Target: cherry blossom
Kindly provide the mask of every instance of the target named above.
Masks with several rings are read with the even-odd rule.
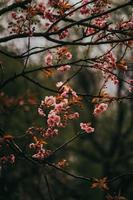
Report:
[[[68,60],[71,60],[72,58],[72,54],[70,52],[66,52],[66,54],[65,54]]]
[[[61,72],[65,72],[70,70],[71,66],[69,65],[66,65],[59,67],[57,70]]]
[[[47,122],[50,127],[59,126],[60,122],[61,119],[59,115],[56,114],[52,111],[51,111],[48,116],[48,118]]]
[[[50,156],[51,152],[50,150],[46,150],[42,148],[43,149],[40,149],[37,153],[32,156],[34,158],[40,160],[42,160]]]
[[[85,123],[81,122],[80,124],[80,128],[86,132],[87,133],[89,133],[94,132],[94,128],[92,128],[90,123]]]
[[[106,111],[108,107],[108,104],[104,103],[100,103],[102,104],[97,104],[94,110],[93,114],[97,116],[102,113]]]
[[[53,137],[54,137],[58,135],[58,129],[54,129],[51,127],[47,129],[44,135],[46,138]]]
[[[46,65],[51,66],[53,63],[53,57],[51,53],[50,52],[44,57],[44,61]]]
[[[38,110],[38,114],[43,117],[46,116],[42,108],[39,107]]]
[[[45,105],[48,107],[54,105],[56,102],[56,100],[54,96],[46,96],[44,100]]]

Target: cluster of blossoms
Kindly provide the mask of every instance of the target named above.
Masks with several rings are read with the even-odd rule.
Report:
[[[94,132],[94,128],[92,128],[90,123],[82,123],[84,122],[80,123],[81,130],[83,130],[87,133],[91,133]]]
[[[49,157],[47,156],[51,155],[51,151],[46,149],[44,146],[46,143],[43,141],[45,140],[49,138],[57,136],[59,133],[59,129],[61,128],[65,128],[68,124],[69,121],[72,120],[79,118],[79,113],[77,112],[73,112],[72,110],[72,106],[80,103],[80,99],[76,93],[71,87],[67,85],[63,85],[63,83],[58,81],[57,86],[59,90],[59,95],[55,96],[46,96],[43,101],[42,99],[39,109],[38,107],[38,112],[41,117],[45,120],[45,128],[38,129],[30,128],[28,131],[29,134],[32,135],[35,142],[30,144],[30,148],[34,149],[36,153],[32,157],[38,159],[43,159]],[[45,139],[41,139],[41,140],[34,136],[34,132],[36,132],[37,131],[41,133],[41,137]]]
[[[101,28],[105,27],[107,23],[107,19],[111,16],[108,15],[110,14],[106,15],[100,17],[93,20],[92,19],[92,24],[93,24],[99,28]]]
[[[82,0],[82,5],[83,5],[80,10],[80,13],[83,15],[90,15],[98,13],[102,13],[105,9],[105,8],[109,8],[110,7],[110,3],[108,1],[104,0],[96,0],[91,2],[88,0]]]
[[[63,84],[64,83],[61,82],[57,83],[57,85],[58,89],[59,87],[60,94],[55,97],[53,96],[46,96],[44,100],[43,99],[40,106],[38,109],[39,114],[47,119],[47,126],[46,135],[50,137],[51,136],[53,136],[53,133],[57,135],[58,131],[57,129],[60,127],[65,127],[67,124],[69,119],[75,119],[79,117],[79,113],[77,112],[72,112],[71,107],[73,105],[79,102],[79,98],[76,93],[71,87],[67,85],[63,85]]]
[[[48,66],[52,66],[53,64],[54,56],[58,63],[65,59],[67,60],[71,60],[72,59],[72,55],[68,49],[69,48],[63,47],[59,48],[58,48],[56,53],[54,54],[56,55],[51,54],[53,53],[49,51],[45,57],[44,58],[44,63]],[[63,65],[57,68],[57,70],[61,72],[69,71],[71,67],[70,65]]]
[[[114,30],[127,31],[128,35],[132,35],[133,25],[133,18],[132,16],[129,20],[123,21],[125,20],[122,20],[116,25],[115,26],[110,23],[111,14],[102,15],[91,19],[91,16],[99,14],[104,12],[109,8],[111,8],[111,4],[109,1],[105,0],[97,0],[93,1],[83,0],[82,2],[82,6],[80,10],[81,15],[85,16],[86,17],[87,15],[88,19],[88,21],[90,16],[90,20],[89,27],[85,28],[84,32],[84,36],[94,36],[93,39],[94,42],[97,42],[102,40],[109,41],[113,39],[117,39],[115,34],[113,34],[113,32]],[[130,40],[124,43],[127,44],[130,46],[132,46],[133,42],[133,40]]]
[[[39,136],[38,132],[39,133],[43,135],[45,131],[43,128],[35,127],[30,127],[27,131],[27,132],[32,138],[33,141],[35,141],[29,144],[29,148],[34,151],[34,154],[31,156],[36,159],[42,160],[49,157],[51,155],[52,151],[45,148],[46,143],[47,144],[44,140],[44,138],[39,137],[41,138],[35,136],[36,132]]]
[[[124,30],[131,30],[132,32],[133,26],[133,16],[127,21],[122,20],[118,25],[118,28]]]
[[[85,35],[88,36],[95,33],[97,31],[95,29],[91,27],[87,27],[85,31]]]
[[[8,28],[10,29],[10,33],[27,33],[31,36],[33,34],[35,30],[35,26],[38,21],[36,17],[37,15],[41,16],[42,19],[47,18],[49,20],[53,21],[52,18],[52,12],[50,15],[50,11],[46,9],[46,5],[42,4],[44,3],[34,4],[31,3],[25,6],[25,8],[21,9],[20,9],[11,13],[11,22],[9,24]]]
[[[108,104],[104,103],[99,103],[101,104],[97,104],[95,107],[93,114],[96,116],[97,116],[102,113],[106,111],[108,107]]]
[[[12,12],[11,14],[11,18],[12,20],[13,21],[9,22],[9,26],[8,27],[10,30],[11,35],[13,33],[19,34],[22,33],[27,33],[31,36],[34,33],[35,29],[35,25],[37,21],[35,21],[34,17],[38,14],[36,13],[44,12],[45,8],[46,7],[42,7],[42,5],[35,5],[31,6],[30,4],[26,6],[28,7],[27,8],[20,10],[16,11],[18,12]]]
[[[37,153],[32,156],[33,158],[37,159],[42,160],[49,157],[51,155],[51,151],[49,150],[47,150],[42,147],[42,148],[37,151]]]
[[[53,1],[49,0],[48,2],[42,3],[30,3],[24,6],[24,8],[22,8],[16,11],[11,13],[11,20],[8,27],[10,29],[10,33],[12,34],[14,33],[18,34],[23,33],[27,33],[31,36],[34,32],[40,19],[43,20],[43,27],[49,29],[49,32],[59,30],[59,27],[57,26],[52,26],[52,28],[49,27],[54,23],[54,22],[60,18],[60,15],[64,15],[66,11],[71,9],[71,6],[67,1],[63,0],[57,1]],[[65,30],[58,34],[59,38],[59,39],[63,39],[69,36],[69,34],[68,30]]]
[[[63,65],[57,69],[58,71],[63,72],[68,71],[72,68],[71,67],[70,65]]]
[[[116,58],[114,54],[112,53],[114,52],[110,52],[108,53],[103,56],[94,64],[94,68],[101,70],[103,74],[103,76],[105,79],[106,80],[111,80],[115,85],[119,83],[117,82],[119,82],[117,78],[114,74],[114,70],[116,70]]]
[[[64,61],[64,59],[71,60],[72,59],[72,55],[68,49],[69,48],[64,47],[60,47],[62,48],[58,48],[57,51],[57,60],[59,61],[60,60],[61,62],[62,58]],[[72,68],[71,67],[70,65],[63,65],[57,69],[58,71],[63,72],[68,71]]]
[[[55,85],[58,87],[59,93],[57,96],[47,96],[42,100],[38,110],[39,115],[45,120],[45,128],[40,128],[42,129],[37,128],[36,130],[32,128],[27,131],[32,135],[35,142],[31,143],[29,147],[35,150],[37,152],[32,157],[38,159],[42,159],[46,158],[51,155],[52,151],[46,149],[44,146],[46,144],[45,140],[58,135],[59,133],[59,129],[61,128],[65,128],[70,120],[78,119],[79,117],[79,113],[77,112],[73,112],[72,109],[73,106],[80,104],[80,99],[74,90],[68,85],[63,85],[63,82],[59,82]],[[83,130],[87,133],[89,133],[94,132],[94,128],[92,128],[90,123],[82,123],[81,121],[80,126],[81,130]],[[41,140],[34,136],[34,131],[39,131],[41,133],[41,137],[45,139],[43,140],[41,139]]]
[[[121,20],[120,24],[119,22],[116,28],[117,29],[118,27],[118,29],[126,32],[127,30],[128,32],[128,34],[132,36],[133,32],[133,16],[128,20],[123,21],[125,20]],[[133,40],[130,40],[124,43],[127,44],[132,47],[133,45]]]
[[[91,14],[91,9],[86,5],[90,2],[87,0],[83,0],[82,3],[83,6],[81,7],[80,12],[82,15],[87,15]]]
[[[11,17],[12,21],[8,24],[10,25],[7,27],[11,29],[10,33],[29,33],[27,34],[32,35],[34,33],[35,29],[35,25],[37,24],[38,20],[36,17],[38,16],[42,18],[43,19],[47,20],[45,27],[47,27],[51,24],[47,22],[51,22],[52,23],[56,21],[56,19],[53,14],[51,9],[47,9],[47,5],[46,5],[43,3],[33,4],[31,3],[27,5],[26,5],[24,9],[19,9],[18,11],[14,12],[11,13]]]
[[[70,60],[72,59],[72,55],[68,49],[67,47],[61,47],[57,49],[57,53],[58,59],[64,58],[68,58],[66,59]]]
[[[85,31],[85,35],[88,36],[93,35],[91,34],[95,35],[95,40],[98,41],[100,39],[106,39],[104,38],[108,39],[109,38],[107,34],[106,36],[105,31],[102,31],[103,28],[104,30],[104,28],[107,24],[107,20],[109,17],[109,15],[105,15],[103,16],[102,16],[98,18],[92,20],[91,22],[91,26],[86,28]],[[97,31],[97,28],[100,28],[101,30],[101,31]]]
[[[50,156],[52,152],[50,151],[52,150],[48,150],[44,148],[44,146],[45,142],[37,139],[38,138],[33,137],[35,138],[35,143],[32,143],[29,145],[30,149],[34,149],[36,152],[32,157],[36,159],[37,159],[41,160],[46,158]]]

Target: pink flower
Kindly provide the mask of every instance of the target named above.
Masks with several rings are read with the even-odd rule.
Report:
[[[44,136],[48,138],[51,137],[57,136],[58,134],[58,129],[56,129],[48,128],[45,133]]]
[[[80,13],[83,15],[90,14],[90,10],[87,6],[83,6],[80,10]]]
[[[59,126],[61,118],[59,118],[61,117],[57,115],[53,112],[52,112],[50,114],[49,112],[47,123],[49,124],[47,125],[51,127],[58,126]]]
[[[55,104],[54,112],[55,111],[57,113],[59,113],[63,110],[65,105],[64,102],[59,102],[61,103]]]
[[[80,125],[81,129],[85,131],[87,133],[89,133],[94,132],[94,128],[92,128],[90,123],[80,123]]]
[[[63,31],[59,34],[59,39],[63,39],[69,36],[69,33],[67,29]]]
[[[106,111],[108,107],[108,104],[104,103],[100,103],[102,104],[97,104],[94,110],[93,114],[97,116],[98,115]]]
[[[61,95],[62,98],[68,98],[68,92],[66,91],[64,91]]]
[[[37,153],[32,156],[34,158],[40,160],[44,159],[50,156],[51,152],[50,150],[46,150],[42,148],[43,149],[40,149]]]
[[[119,28],[122,29],[132,29],[133,27],[133,15],[129,21],[121,21],[120,25],[119,23]]]
[[[53,57],[51,53],[49,53],[45,56],[44,60],[45,64],[49,66],[51,66],[53,62]]]
[[[49,107],[50,106],[54,105],[56,102],[56,98],[53,96],[46,96],[44,100],[45,105]]]
[[[68,116],[69,119],[74,119],[79,118],[79,113],[77,112],[70,114]]]
[[[57,69],[57,70],[61,72],[69,71],[71,67],[70,65],[65,65],[60,67]]]
[[[88,27],[85,32],[86,35],[89,35],[95,33],[95,29],[90,27]]]
[[[94,64],[94,68],[99,69],[101,70],[103,75],[105,79],[110,80],[116,85],[117,83],[118,85],[118,80],[116,76],[114,75],[113,74],[114,70],[116,70],[116,58],[114,54],[112,53],[114,52],[109,52],[100,59],[100,62],[98,62]]]
[[[54,16],[52,11],[50,10],[48,10],[44,12],[44,18],[48,19],[50,22],[54,22],[56,18]]]
[[[38,108],[38,114],[43,117],[46,116],[42,108]]]
[[[100,18],[98,18],[93,21],[93,24],[101,28],[103,28],[106,24],[106,20],[102,17]]]
[[[69,52],[68,52],[65,54],[68,60],[71,60],[72,58],[72,54]]]

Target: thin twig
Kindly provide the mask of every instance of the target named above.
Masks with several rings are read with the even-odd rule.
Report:
[[[44,178],[47,186],[49,197],[50,200],[54,200],[54,198],[52,194],[50,185],[48,179],[47,175],[44,175]]]

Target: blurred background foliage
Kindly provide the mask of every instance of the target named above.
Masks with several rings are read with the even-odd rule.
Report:
[[[62,151],[57,153],[54,159],[51,159],[52,162],[57,162],[61,159],[66,159],[69,165],[65,167],[66,170],[79,175],[86,176],[90,176],[98,178],[107,176],[109,178],[125,173],[130,172],[133,168],[133,150],[132,146],[133,142],[133,130],[132,126],[133,120],[133,104],[132,100],[126,100],[112,103],[110,110],[100,117],[96,119],[91,114],[94,106],[92,103],[92,99],[85,97],[83,108],[75,108],[81,112],[80,121],[92,121],[95,128],[95,133],[90,135],[86,135],[79,138]],[[17,157],[14,166],[8,165],[4,166],[1,170],[0,177],[0,200],[48,200],[49,198],[46,184],[44,178],[47,173],[54,199],[59,200],[61,199],[66,200],[88,200],[101,200],[105,199],[104,193],[98,189],[90,189],[90,182],[80,181],[70,177],[52,168],[47,169],[45,166],[34,165],[23,158]],[[53,95],[53,93],[43,89],[21,77],[20,77],[6,85],[0,92],[0,126],[9,133],[16,137],[16,142],[20,145],[24,152],[27,151],[27,146],[30,139],[27,135],[22,137],[28,128],[34,126],[44,126],[43,119],[38,116],[37,109],[41,100],[47,95]],[[99,77],[90,71],[82,70],[83,71],[70,82],[76,91],[88,93],[94,95],[98,94],[99,86]],[[133,180],[132,176],[125,176],[123,178],[111,183],[110,186],[113,195],[121,194],[130,200],[132,200],[133,194]],[[2,64],[5,79],[12,76],[16,73],[18,73],[23,69],[24,60],[10,58],[0,53],[0,61]],[[64,129],[62,134],[48,141],[48,146],[53,150],[79,131],[79,121],[72,121],[67,128]],[[30,75],[30,77],[49,88],[55,88],[55,83],[61,79],[66,78],[61,75],[55,75],[54,78],[48,77],[42,72],[37,72]],[[117,88],[116,95],[123,93],[125,89],[123,82],[121,82],[119,87]],[[15,46],[1,46],[1,50],[13,52],[11,50]],[[29,65],[30,68],[40,67],[36,63],[32,62]],[[76,57],[75,49],[71,48],[71,50]],[[19,104],[13,104],[15,99]],[[128,15],[128,10],[123,11]],[[70,77],[69,73],[65,76]],[[132,76],[131,72],[129,75]]]

